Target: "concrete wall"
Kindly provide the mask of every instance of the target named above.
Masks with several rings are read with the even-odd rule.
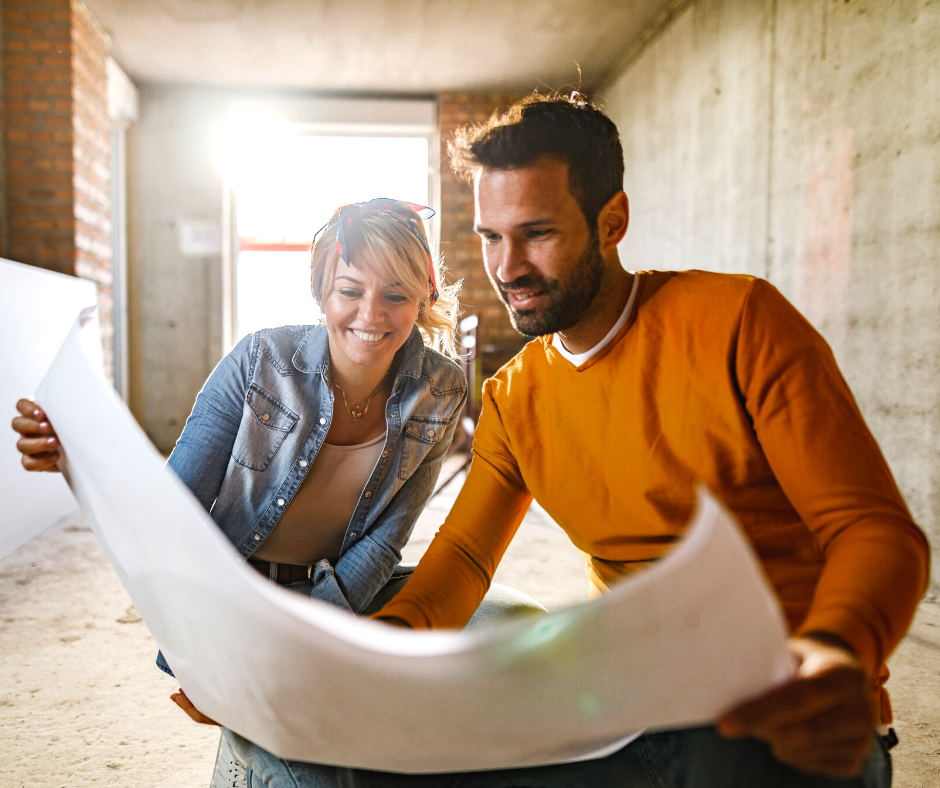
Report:
[[[769,278],[822,332],[832,347],[914,515],[934,544],[933,593],[940,592],[940,252],[940,8],[927,0],[700,0],[673,4],[674,13],[640,51],[630,53],[599,94],[622,132],[626,156],[625,188],[631,199],[632,222],[621,251],[626,268],[680,269],[689,268],[751,273]]]
[[[225,98],[209,90],[140,86],[139,122],[130,129],[128,137],[128,300],[129,333],[129,406],[155,445],[163,452],[172,450],[199,389],[223,353],[223,327],[224,273],[220,248],[217,254],[185,255],[181,247],[181,228],[184,223],[203,222],[216,225],[221,233],[223,210],[223,181],[218,159],[213,149],[213,133],[228,107]]]

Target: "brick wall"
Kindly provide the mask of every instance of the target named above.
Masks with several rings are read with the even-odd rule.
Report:
[[[441,143],[441,249],[452,278],[463,278],[464,286],[461,301],[463,315],[477,313],[480,318],[478,337],[484,374],[491,374],[524,344],[524,340],[512,326],[502,303],[490,284],[483,266],[480,239],[473,231],[474,210],[472,188],[452,175],[445,145],[455,130],[467,124],[485,121],[496,111],[503,111],[520,96],[498,93],[475,94],[461,93],[441,93],[439,97],[438,113]]]
[[[71,13],[67,0],[43,3],[8,1],[3,2],[3,51],[6,140],[6,197],[9,225],[5,252],[11,259],[74,275],[74,251],[72,163]]]
[[[4,0],[2,4],[4,171],[2,252],[9,259],[92,280],[97,285],[105,358],[109,375],[111,367],[111,340],[110,159],[106,61],[111,45],[100,27],[78,0]]]
[[[110,183],[110,120],[108,111],[107,66],[110,43],[100,26],[81,3],[72,0],[72,55],[73,211],[74,221],[75,275],[96,282],[105,366],[110,371],[113,365],[112,270]]]

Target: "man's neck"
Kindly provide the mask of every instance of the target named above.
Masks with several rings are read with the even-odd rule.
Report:
[[[583,319],[574,326],[558,334],[565,348],[573,355],[584,354],[604,338],[620,317],[627,303],[635,275],[624,270],[618,262],[616,267],[609,267],[597,297]]]

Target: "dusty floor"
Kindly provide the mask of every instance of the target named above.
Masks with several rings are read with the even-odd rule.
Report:
[[[18,788],[60,788],[91,785],[206,788],[210,781],[218,734],[212,729],[193,724],[168,698],[178,685],[153,666],[157,648],[82,517],[75,513],[0,562],[0,759],[8,776],[3,783]],[[891,689],[901,744],[895,749],[895,787],[904,788],[940,787],[940,605],[925,601],[906,640],[891,660]],[[496,581],[524,590],[552,609],[582,601],[587,597],[582,560],[565,536],[542,512],[533,507],[497,572]],[[404,560],[417,560],[426,548],[458,489],[459,479],[433,501],[420,520]]]

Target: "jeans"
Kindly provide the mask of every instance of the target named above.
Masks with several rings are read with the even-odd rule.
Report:
[[[340,768],[337,774],[340,788],[728,788],[889,788],[891,781],[891,761],[884,742],[877,735],[862,775],[856,779],[838,780],[801,774],[775,760],[766,744],[755,740],[726,740],[711,726],[645,734],[616,753],[603,759],[551,766],[468,773],[428,775],[406,775]],[[299,782],[290,785],[299,788],[307,783]]]
[[[228,741],[236,758],[246,766],[246,780],[247,788],[339,788],[337,767],[304,762],[288,761],[280,758],[247,740],[230,730],[223,728],[222,734]]]

